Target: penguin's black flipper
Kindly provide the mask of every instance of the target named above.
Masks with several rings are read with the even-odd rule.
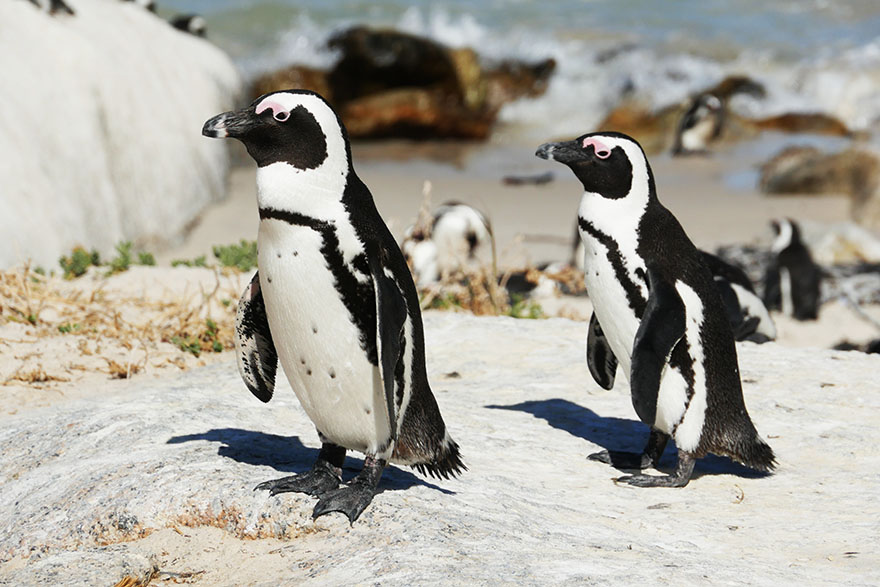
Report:
[[[236,317],[235,332],[235,345],[238,365],[241,376],[250,391],[263,402],[268,402],[273,396],[278,359],[269,327],[257,271],[240,299]]]
[[[586,351],[588,367],[595,381],[604,389],[610,390],[614,384],[618,362],[609,345],[594,311],[589,324]]]
[[[654,424],[658,394],[662,374],[674,348],[684,335],[686,327],[685,306],[673,284],[663,280],[650,265],[647,271],[649,299],[634,340],[630,381],[633,406],[641,420],[650,425]]]
[[[377,351],[384,387],[390,428],[393,440],[397,440],[398,431],[396,426],[395,375],[401,352],[401,340],[407,315],[406,303],[402,293],[392,277],[385,272],[383,265],[384,254],[368,254],[376,301],[377,333]]]

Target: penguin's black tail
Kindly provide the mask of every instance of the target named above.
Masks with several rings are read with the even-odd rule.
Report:
[[[772,449],[761,437],[756,434],[753,438],[742,442],[736,448],[733,458],[743,464],[759,471],[769,472],[775,469],[777,465],[775,454]]]
[[[435,453],[434,459],[428,462],[413,464],[412,467],[424,475],[430,476],[439,479],[447,479],[461,475],[467,468],[462,462],[458,444],[447,433]]]

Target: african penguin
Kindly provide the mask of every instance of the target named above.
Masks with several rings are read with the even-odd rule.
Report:
[[[469,205],[453,201],[441,205],[434,211],[429,231],[410,226],[406,231],[401,247],[412,268],[417,283],[421,286],[440,281],[443,277],[462,269],[476,260],[479,252],[487,243],[491,244],[491,224],[483,213]]]
[[[777,334],[775,325],[765,305],[755,291],[750,279],[743,270],[706,251],[700,251],[704,262],[711,272],[728,315],[734,335],[735,340],[759,343],[775,340]]]
[[[260,220],[258,236],[258,271],[241,298],[236,323],[236,344],[240,373],[251,392],[265,403],[272,398],[278,361],[305,411],[315,425],[323,446],[311,471],[257,485],[273,494],[295,491],[319,497],[312,516],[343,511],[353,523],[371,501],[387,461],[409,465],[425,474],[446,478],[465,471],[457,446],[448,433],[427,379],[423,330],[418,295],[401,252],[377,210],[370,192],[354,172],[347,132],[336,113],[320,95],[302,89],[268,93],[241,110],[223,113],[205,122],[204,136],[237,138],[257,163],[257,197]],[[348,484],[339,488],[346,449],[365,453],[364,469]]]
[[[678,464],[673,474],[665,476],[638,474],[617,479],[630,485],[679,487],[688,484],[696,459],[710,452],[726,456],[764,472],[776,466],[772,449],[759,437],[747,413],[742,394],[733,333],[710,271],[674,216],[658,202],[652,172],[640,144],[624,134],[607,132],[587,134],[571,141],[543,144],[535,155],[567,165],[585,187],[578,210],[578,224],[585,248],[585,283],[594,308],[587,336],[587,358],[590,372],[602,388],[612,388],[618,363],[629,381],[632,401],[639,418],[651,427],[647,446],[642,454],[603,451],[589,457],[622,468],[643,469],[656,464],[671,436],[678,449]]]
[[[797,223],[790,219],[781,219],[770,222],[776,237],[770,248],[774,256],[765,274],[764,281],[764,302],[769,309],[780,309],[785,314],[800,320],[817,320],[821,296],[821,285],[822,271],[814,262],[808,249],[801,239],[800,229]]]
[[[151,12],[156,13],[156,5],[155,0],[122,0],[126,2],[130,2],[139,6]]]
[[[698,96],[692,100],[690,106],[682,116],[676,131],[672,154],[676,156],[708,153],[708,144],[720,135],[724,119],[724,111],[723,104],[719,98],[712,94],[706,93]]]
[[[64,13],[72,16],[76,14],[73,9],[62,0],[30,0],[31,3],[50,15],[54,15],[58,13]]]
[[[180,15],[175,17],[169,21],[173,27],[181,31],[189,33],[195,36],[202,37],[206,37],[206,24],[204,18],[198,15],[190,14],[188,15]]]

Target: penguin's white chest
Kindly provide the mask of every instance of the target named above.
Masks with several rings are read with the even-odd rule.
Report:
[[[374,454],[381,448],[386,448],[390,437],[381,378],[378,368],[370,363],[360,343],[360,333],[336,288],[336,280],[321,251],[323,239],[320,233],[308,227],[292,225],[273,219],[265,219],[260,222],[258,255],[260,280],[269,326],[281,365],[302,406],[320,433],[333,443],[354,450]]]
[[[618,274],[608,256],[608,249],[591,236],[581,232],[582,240],[584,244],[584,265],[585,283],[595,313],[607,340],[621,367],[624,375],[628,381],[630,374],[632,347],[640,322],[634,311],[629,305],[625,289]]]
[[[580,231],[585,248],[584,270],[586,287],[606,339],[620,366],[622,373],[629,382],[634,341],[641,321],[630,304],[621,278],[621,266],[615,267],[610,260],[608,248],[590,235]],[[655,421],[649,424],[673,436],[679,449],[692,450],[698,445],[701,434],[706,404],[705,374],[702,365],[702,350],[697,346],[688,350],[694,369],[694,381],[690,386],[678,368],[665,368],[657,394]],[[686,339],[697,342],[702,321],[702,303],[690,287],[678,281],[675,286],[686,307]],[[637,257],[630,255],[630,263],[622,259],[623,270],[640,291],[644,299],[648,299],[647,286],[636,270],[646,268],[636,261]],[[689,401],[689,391],[693,395]]]

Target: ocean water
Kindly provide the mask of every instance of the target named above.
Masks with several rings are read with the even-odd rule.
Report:
[[[500,140],[515,137],[527,141],[592,129],[629,91],[650,106],[659,108],[685,99],[689,94],[715,84],[728,75],[746,75],[764,84],[769,93],[763,100],[739,95],[730,106],[741,113],[758,117],[788,112],[823,112],[838,117],[853,129],[872,131],[880,127],[880,0],[488,0],[435,2],[391,0],[368,2],[356,0],[159,0],[164,12],[200,13],[207,18],[209,37],[233,57],[247,77],[294,63],[330,67],[337,56],[324,46],[332,32],[356,24],[387,26],[427,36],[452,46],[472,46],[488,61],[512,57],[528,60],[555,58],[559,66],[545,97],[508,104],[501,113]]]

